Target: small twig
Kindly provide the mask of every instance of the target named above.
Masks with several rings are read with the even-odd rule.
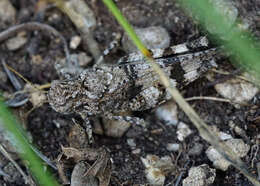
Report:
[[[31,179],[25,174],[21,168],[12,158],[9,154],[4,148],[1,143],[0,146],[0,150],[3,155],[10,161],[13,163],[13,164],[23,177],[25,181],[25,185],[26,184],[30,183],[31,185],[35,184],[31,181],[33,180]]]
[[[248,106],[250,105],[246,103],[236,102],[235,102],[231,100],[223,98],[212,97],[204,96],[196,96],[198,97],[194,96],[196,97],[186,98],[184,99],[187,101],[202,100],[209,100],[213,101],[224,102],[236,104],[243,106]]]
[[[53,34],[55,36],[60,38],[63,44],[64,50],[66,57],[67,62],[70,60],[70,56],[66,40],[65,39],[56,29],[46,24],[35,22],[27,22],[29,23],[25,23],[13,26],[4,31],[0,33],[0,43],[13,36],[19,32],[22,31],[26,30],[28,31],[41,30],[41,31]]]
[[[226,102],[231,103],[232,101],[228,99],[222,98],[213,97],[201,96],[196,96],[198,97],[194,96],[196,97],[186,98],[184,99],[187,101],[202,100],[209,100],[213,101]]]
[[[52,87],[51,86],[51,83],[48,83],[38,86],[38,89],[42,90],[48,88]]]

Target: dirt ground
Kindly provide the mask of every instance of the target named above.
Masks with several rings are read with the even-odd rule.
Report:
[[[189,167],[207,164],[212,168],[212,163],[204,153],[210,145],[199,136],[198,132],[184,113],[179,108],[178,119],[189,126],[193,133],[181,142],[177,140],[176,126],[166,125],[155,117],[154,110],[136,113],[149,123],[146,130],[139,126],[131,126],[122,137],[117,138],[94,134],[95,142],[89,147],[98,148],[106,148],[112,161],[111,178],[110,185],[149,185],[145,175],[145,168],[141,160],[148,154],[156,155],[159,157],[170,156],[175,166],[175,172],[167,175],[164,185],[174,185],[179,175],[183,173],[182,179],[187,178]],[[172,45],[181,43],[205,35],[204,31],[189,18],[175,1],[169,0],[141,0],[119,0],[117,4],[131,24],[137,27],[162,26],[169,32]],[[58,78],[54,65],[56,61],[64,57],[62,46],[57,40],[39,32],[26,32],[27,40],[26,44],[17,50],[11,52],[4,43],[0,45],[0,53],[1,59],[5,59],[6,63],[34,84],[42,85],[49,83]],[[36,108],[25,118],[25,114],[34,107],[30,102],[13,110],[14,114],[21,119],[33,142],[45,156],[54,162],[62,151],[61,146],[68,147],[72,144],[71,139],[73,123],[71,115],[63,115],[54,111],[47,101],[43,104]],[[230,134],[234,138],[240,138],[251,147],[258,146],[260,141],[259,136],[260,131],[259,114],[260,95],[258,94],[245,106],[236,107],[229,103],[206,100],[198,100],[190,102],[192,106],[206,123],[213,126],[217,126],[220,131]],[[114,37],[115,33],[123,33],[122,29],[101,2],[93,0],[88,3],[93,10],[97,19],[98,25],[94,32],[94,36],[98,43],[101,51],[105,50]],[[49,6],[41,19],[43,23],[53,26],[64,36],[68,43],[74,35],[79,35],[77,29],[66,15],[57,8]],[[248,29],[258,38],[260,34],[260,2],[252,0],[238,0],[234,3],[238,11],[238,19],[247,21],[249,25]],[[12,25],[37,20],[35,5],[37,0],[10,0],[16,11],[15,21],[7,23],[0,23],[0,30],[3,31]],[[252,185],[238,170],[231,166],[225,171],[217,170],[215,180],[212,185],[221,186],[248,186]],[[184,97],[202,96],[221,97],[214,88],[213,83],[206,78],[202,77],[181,90]],[[252,148],[242,160],[247,164],[251,173],[257,175],[256,163],[260,161],[260,152]],[[21,175],[11,181],[0,175],[0,185],[25,185]],[[6,94],[15,92],[10,81],[0,80],[0,90]],[[219,62],[219,68],[231,73],[236,69],[226,60]],[[166,147],[168,143],[179,143],[182,147],[178,152],[169,152]],[[243,136],[239,135],[230,129],[229,125],[231,121],[246,132]],[[202,144],[202,149],[200,153],[195,155],[189,155],[190,149],[198,144]],[[80,43],[78,49],[70,49],[71,53],[85,52],[90,55]],[[61,183],[62,179],[57,171],[49,168]],[[135,147],[129,145],[129,139],[135,140]],[[122,57],[122,52],[112,54],[117,58]],[[216,79],[225,79],[226,75],[218,75]],[[4,159],[1,163],[2,169],[8,161]],[[69,178],[71,174],[71,168],[66,173]],[[190,166],[185,167],[188,161]],[[0,67],[0,72],[4,69]],[[139,152],[135,153],[137,148]]]

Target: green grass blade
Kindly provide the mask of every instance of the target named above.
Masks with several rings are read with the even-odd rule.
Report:
[[[37,179],[39,185],[46,186],[54,186],[58,185],[57,181],[54,178],[48,171],[44,169],[43,163],[33,151],[30,146],[27,138],[23,135],[26,133],[22,130],[20,126],[7,108],[1,99],[0,100],[0,125],[2,125],[6,130],[6,134],[12,135],[11,136],[12,141],[10,141],[15,147],[19,149],[20,154],[19,154],[22,159],[27,163],[33,176]]]

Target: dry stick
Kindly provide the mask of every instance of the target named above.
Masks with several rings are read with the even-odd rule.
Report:
[[[25,174],[21,168],[12,158],[9,154],[0,143],[0,150],[1,152],[7,159],[13,163],[13,164],[23,177],[24,179],[26,184],[30,183],[30,185],[34,185],[33,181]]]
[[[209,100],[213,101],[226,102],[231,103],[232,101],[228,99],[222,98],[213,97],[201,96],[196,96],[189,98],[185,98],[186,101],[202,100]]]
[[[195,97],[185,98],[186,101],[202,100],[208,100],[222,102],[232,103],[237,104],[243,106],[249,106],[249,104],[245,103],[236,102],[228,99],[215,97],[201,96],[193,96]]]
[[[27,31],[31,31],[38,30],[52,34],[55,36],[60,38],[63,44],[64,50],[66,57],[67,62],[69,62],[70,58],[70,56],[67,44],[65,38],[54,28],[46,24],[35,22],[27,22],[29,23],[24,23],[17,25],[11,27],[4,31],[0,33],[0,43],[9,38],[13,36],[19,32],[22,31],[26,30]]]
[[[192,107],[187,103],[176,88],[176,87],[172,86],[170,82],[168,77],[167,77],[159,66],[154,60],[153,58],[149,57],[148,56],[148,60],[153,68],[157,73],[159,76],[161,81],[168,90],[174,99],[186,114],[199,131],[201,137],[207,141],[228,161],[235,167],[239,170],[255,185],[256,185],[260,186],[260,184],[257,180],[252,174],[248,172],[246,166],[236,154],[232,149],[231,149],[217,137],[216,136],[203,120],[199,117]]]

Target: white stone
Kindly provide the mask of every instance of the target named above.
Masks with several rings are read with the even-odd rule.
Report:
[[[183,180],[183,186],[206,186],[210,185],[214,182],[216,175],[216,171],[215,169],[211,169],[207,164],[205,164],[195,167],[193,167],[189,170],[188,177]]]
[[[219,132],[218,136],[219,136],[220,139],[224,141],[232,138],[233,137],[229,134],[223,132]]]
[[[255,96],[258,91],[258,88],[252,84],[243,80],[237,79],[232,79],[222,83],[216,84],[215,87],[216,91],[222,96],[225,98],[229,99],[234,102],[237,103],[245,103],[250,100]]]
[[[136,144],[134,139],[130,138],[127,139],[127,144],[131,147],[136,147]]]
[[[174,143],[168,143],[166,147],[167,150],[170,151],[176,152],[177,151],[180,149],[180,144]]]
[[[178,124],[177,133],[177,139],[180,141],[184,141],[185,138],[189,136],[192,132],[188,125],[184,124],[186,123],[181,122]]]
[[[170,41],[170,37],[168,33],[165,28],[158,26],[150,26],[152,27],[140,28],[135,28],[136,33],[144,44],[145,45],[150,49],[162,48],[166,48],[169,47]],[[127,35],[124,35],[123,39],[122,40],[124,50],[128,53],[136,52],[138,50],[134,44],[132,42]]]
[[[220,34],[224,37],[220,37],[223,39],[229,39],[225,37],[224,38],[225,32],[229,31],[234,24],[237,18],[238,14],[238,12],[237,8],[233,5],[231,1],[223,0],[210,0],[213,6],[219,14],[225,17],[226,21],[226,25],[228,30],[224,29],[215,23],[210,22],[206,22],[205,24],[208,31],[213,34]]]
[[[70,48],[72,49],[76,49],[79,45],[81,42],[81,37],[79,36],[73,36],[70,41]]]
[[[191,155],[196,156],[200,155],[203,149],[203,145],[200,143],[194,143],[194,145],[189,149],[188,154]]]
[[[13,51],[20,49],[21,47],[25,45],[27,41],[27,37],[22,34],[19,34],[15,37],[11,38],[6,41],[6,45],[8,49],[8,50]]]
[[[141,156],[141,160],[145,167],[145,174],[148,181],[150,185],[159,186],[164,185],[166,174],[173,172],[175,166],[174,166],[172,162],[171,157],[167,156],[160,158],[158,156],[154,155],[147,155],[146,158],[142,158]]]
[[[139,148],[134,150],[133,149],[132,154],[137,155],[141,153],[141,149]]]
[[[118,138],[122,137],[129,128],[132,125],[129,122],[117,120],[112,120],[104,119],[103,117],[103,123],[104,131],[107,136]]]
[[[15,20],[16,15],[16,11],[15,9],[9,0],[0,0],[0,22],[14,22]]]
[[[221,131],[216,127],[218,126],[213,125],[209,127],[211,128],[211,130],[216,133],[219,138],[223,141],[233,138],[231,135]]]
[[[230,164],[218,151],[211,146],[207,149],[206,153],[207,157],[212,161],[215,168],[225,171],[227,170]],[[250,146],[244,143],[243,140],[239,139],[230,139],[224,142],[227,146],[233,150],[238,157],[245,157],[248,152],[250,148]]]
[[[156,109],[155,114],[157,118],[167,125],[177,125],[178,119],[177,114],[178,116],[178,110],[177,106],[175,102],[167,102]]]

